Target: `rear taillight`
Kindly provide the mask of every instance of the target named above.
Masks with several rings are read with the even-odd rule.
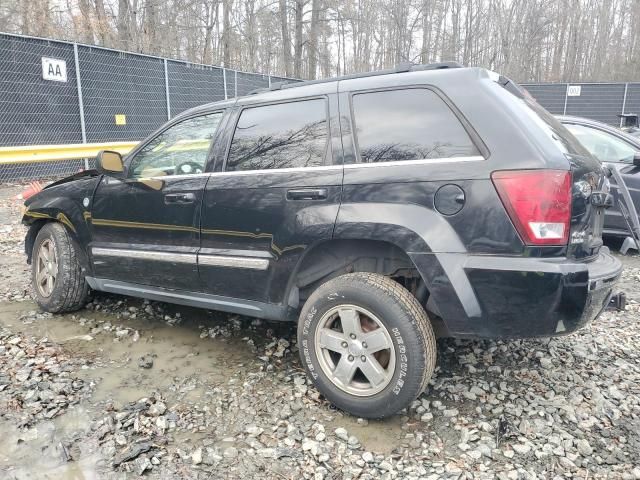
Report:
[[[529,245],[565,245],[568,241],[570,225],[571,199],[571,188],[572,180],[570,171],[546,170],[494,171],[491,176],[496,189],[513,223],[524,242]]]

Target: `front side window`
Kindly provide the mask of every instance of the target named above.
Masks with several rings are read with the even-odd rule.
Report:
[[[356,138],[361,162],[381,162],[473,156],[480,154],[460,122],[444,101],[431,90],[415,88],[409,89],[365,93],[353,95],[353,108]]]
[[[240,116],[229,151],[226,171],[256,170],[319,166],[324,165],[328,147],[327,111],[325,99],[316,99],[280,104],[267,105],[244,109]]]
[[[633,159],[636,151],[636,149],[622,140],[604,131],[582,125],[566,124],[567,129],[572,133],[589,152],[602,162],[612,162],[633,163]]]
[[[223,115],[222,111],[187,119],[172,126],[160,134],[136,153],[131,162],[128,174],[133,177],[151,177],[202,173],[205,168],[209,151],[213,137]]]

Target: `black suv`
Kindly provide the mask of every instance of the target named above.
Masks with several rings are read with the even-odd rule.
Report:
[[[608,302],[622,266],[601,243],[603,212],[610,200],[607,178],[598,162],[546,111],[525,97],[517,84],[486,70],[439,63],[323,81],[273,86],[269,91],[195,108],[171,120],[123,159],[115,152],[101,152],[96,169],[56,182],[26,202],[26,251],[33,268],[34,294],[42,309],[58,313],[83,307],[90,289],[237,313],[266,319],[297,321],[300,359],[319,390],[336,406],[362,417],[385,417],[405,407],[425,389],[436,364],[436,335],[458,337],[516,337],[547,336],[571,332],[597,317]]]

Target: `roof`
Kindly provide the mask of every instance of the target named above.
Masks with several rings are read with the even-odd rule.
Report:
[[[442,62],[433,64],[419,65],[415,65],[408,63],[404,63],[390,69],[360,73],[324,79],[288,83],[282,82],[274,83],[268,88],[263,88],[255,90],[244,96],[236,97],[226,100],[204,104],[185,111],[179,114],[176,118],[204,112],[235,105],[240,100],[248,99],[257,100],[268,99],[271,97],[278,98],[277,92],[313,86],[317,86],[311,94],[323,94],[327,92],[332,84],[341,81],[363,78],[415,72],[454,69],[459,69],[468,70],[460,64],[456,62]]]

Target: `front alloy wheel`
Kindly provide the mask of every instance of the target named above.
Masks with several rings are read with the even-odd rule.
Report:
[[[46,298],[50,297],[53,292],[56,279],[58,275],[58,262],[55,244],[53,239],[47,238],[40,246],[37,254],[36,263],[36,278],[35,285],[41,295]]]
[[[33,245],[31,262],[32,266],[32,281],[34,297],[39,306],[47,312],[56,313],[68,312],[80,309],[85,305],[88,295],[89,288],[85,278],[85,272],[81,261],[85,254],[76,241],[62,224],[51,222],[42,226],[38,232]]]

